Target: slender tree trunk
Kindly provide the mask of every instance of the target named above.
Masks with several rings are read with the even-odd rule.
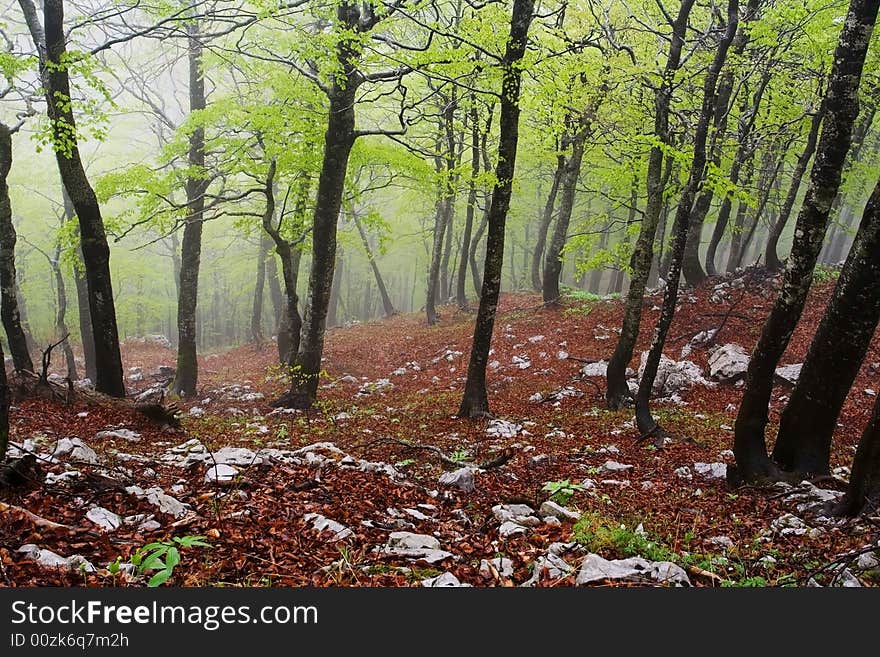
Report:
[[[476,181],[480,171],[479,119],[476,104],[472,103],[469,114],[471,133],[471,174],[469,183],[465,222],[462,241],[456,287],[456,299],[458,307],[463,310],[467,309],[466,278],[472,239],[472,233],[477,201],[477,192]]]
[[[448,280],[445,275],[448,268],[448,253],[451,248],[451,233],[455,202],[455,188],[454,171],[456,164],[456,148],[454,128],[454,118],[455,102],[449,102],[443,112],[440,133],[443,138],[438,138],[438,147],[442,142],[444,151],[442,156],[438,153],[436,160],[437,172],[444,174],[438,197],[426,299],[426,313],[428,325],[433,325],[437,323],[436,302],[445,300],[448,288]]]
[[[383,278],[377,265],[373,251],[369,243],[367,236],[358,216],[357,213],[353,213],[353,220],[357,228],[379,291],[383,307],[385,317],[390,317],[395,314],[395,310],[388,292]]]
[[[489,211],[486,255],[483,285],[475,327],[464,394],[458,415],[462,417],[474,417],[489,414],[489,405],[486,384],[486,371],[500,290],[503,262],[505,226],[512,190],[518,141],[520,88],[522,73],[519,64],[525,53],[529,29],[533,16],[534,0],[513,0],[510,34],[502,62],[502,82],[500,131],[496,177]]]
[[[78,217],[88,291],[89,308],[95,343],[96,390],[117,398],[125,395],[123,372],[109,263],[110,253],[98,202],[85,172],[78,148],[66,56],[63,4],[62,0],[44,0],[45,32],[41,29],[32,0],[20,0],[32,37],[40,55],[41,72],[47,103],[47,112],[52,126],[53,146],[61,178]]]
[[[644,294],[653,258],[653,247],[663,199],[662,173],[663,151],[660,145],[654,145],[650,150],[647,177],[647,202],[638,237],[631,260],[632,276],[625,304],[625,315],[619,339],[607,369],[607,384],[606,400],[610,409],[619,410],[630,393],[626,382],[625,371],[630,362],[639,332]],[[662,144],[668,143],[668,124],[672,91],[675,76],[680,66],[689,15],[695,0],[682,0],[678,14],[673,24],[669,53],[661,81],[656,91],[654,101],[654,137]]]
[[[60,262],[61,256],[61,244],[57,243],[53,258],[49,260],[54,276],[57,299],[57,309],[55,323],[56,340],[63,340],[62,348],[65,358],[67,377],[70,381],[76,381],[78,377],[74,354],[69,339],[69,330],[66,324],[67,302],[66,288]]]
[[[205,167],[205,128],[198,127],[189,135],[188,163],[190,170],[199,173],[188,176],[185,187],[187,206],[181,252],[180,294],[178,301],[178,340],[177,369],[172,391],[182,397],[195,396],[198,377],[196,316],[205,201],[207,182],[201,174]],[[203,65],[203,48],[197,23],[191,22],[187,25],[189,78],[189,108],[191,113],[206,109],[205,87]]]
[[[279,279],[276,260],[271,250],[274,243],[269,234],[261,234],[261,240],[268,243],[262,247],[267,252],[266,265],[266,278],[269,290],[270,300],[272,304],[274,321],[271,326],[276,327],[280,324],[283,311],[284,296]]]
[[[734,480],[754,481],[777,473],[768,456],[764,433],[768,418],[768,409],[772,388],[774,371],[800,318],[812,280],[812,274],[824,237],[829,210],[840,185],[841,171],[850,143],[852,127],[858,112],[858,90],[865,58],[878,9],[876,0],[852,0],[834,56],[834,62],[825,101],[825,115],[806,197],[797,219],[791,253],[785,267],[782,287],[749,363],[745,390],[736,421],[734,451],[737,465],[730,474]]]
[[[260,348],[265,340],[263,333],[263,306],[266,278],[266,261],[269,255],[268,250],[269,246],[266,240],[260,239],[258,248],[257,267],[250,328],[252,341]]]
[[[562,193],[553,234],[545,255],[542,285],[542,296],[545,304],[558,305],[560,300],[560,280],[563,265],[562,254],[567,239],[568,229],[573,210],[575,196],[584,150],[583,140],[577,139],[572,144],[572,151],[566,161],[561,189]]]
[[[17,237],[13,222],[11,204],[7,180],[12,165],[12,130],[0,121],[0,312],[15,370],[33,372],[33,367],[26,338],[22,327],[17,300],[17,283],[15,263],[15,248]]]
[[[771,271],[779,271],[784,267],[778,255],[778,242],[788,221],[795,203],[804,173],[815,151],[818,139],[819,131],[823,115],[823,110],[821,106],[813,115],[805,146],[795,165],[790,186],[778,218],[772,225],[765,250],[765,264]]]
[[[560,185],[565,174],[567,158],[560,152],[557,156],[557,165],[553,175],[551,186],[543,209],[538,227],[538,232],[532,256],[531,269],[531,281],[533,289],[537,291],[542,290],[542,272],[544,265],[544,257],[547,237],[552,220]]]
[[[650,398],[668,331],[675,313],[680,279],[690,225],[689,218],[696,193],[705,178],[707,160],[706,145],[710,123],[716,103],[716,85],[738,27],[739,0],[729,0],[727,12],[728,21],[724,35],[717,45],[714,58],[704,78],[702,106],[693,139],[694,153],[688,180],[677,207],[674,224],[676,228],[672,248],[672,258],[660,316],[655,329],[654,337],[641,378],[636,399],[636,422],[642,436],[655,435],[662,446],[665,436],[650,412]]]
[[[0,364],[4,364],[0,368],[0,463],[4,462],[8,448],[9,430],[9,411],[11,403],[11,397],[8,385],[5,364],[5,357],[2,347],[2,343],[0,343]]]
[[[798,381],[782,414],[776,443],[772,455],[774,461],[785,470],[792,471],[805,478],[829,473],[832,436],[843,404],[862,363],[880,318],[880,183],[879,181],[864,211],[858,232],[804,362]]]
[[[603,272],[602,268],[597,267],[591,271],[588,284],[588,291],[598,295],[600,287]],[[606,249],[608,244],[610,229],[611,231],[610,215],[609,217],[609,222],[603,227],[601,231],[597,248],[598,251],[602,251]]]

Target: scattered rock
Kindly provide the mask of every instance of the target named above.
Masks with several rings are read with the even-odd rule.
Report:
[[[316,513],[309,513],[304,516],[305,520],[311,522],[315,530],[319,532],[332,532],[332,537],[328,540],[335,541],[342,540],[353,535],[353,531],[347,527],[338,522]]]
[[[517,535],[527,533],[527,527],[511,521],[504,521],[499,528],[499,536],[502,538],[508,538]]]
[[[833,578],[831,586],[836,587],[842,587],[846,588],[861,587],[861,583],[849,569],[843,569]]]
[[[660,361],[652,390],[655,395],[662,396],[669,396],[681,390],[690,388],[696,385],[711,387],[713,383],[703,377],[701,368],[695,363],[687,360],[681,361],[674,361],[666,356],[662,356]],[[643,373],[649,352],[642,352],[639,370],[639,377]]]
[[[49,568],[64,568],[73,571],[95,572],[95,568],[90,562],[80,555],[74,555],[67,557],[63,557],[47,549],[42,549],[34,544],[24,544],[17,551],[26,557],[35,561],[42,566]]]
[[[360,395],[366,395],[384,392],[391,390],[395,385],[387,378],[382,378],[375,381],[363,383],[360,387],[357,394]]]
[[[199,418],[204,417],[205,413],[204,409],[199,406],[194,406],[189,409],[188,413],[190,417]]]
[[[265,455],[247,448],[229,447],[224,447],[210,455],[214,463],[244,467],[249,467],[255,465],[269,464],[269,458]]]
[[[688,481],[692,480],[693,476],[689,467],[687,466],[681,466],[683,467],[676,468],[673,472],[678,478],[683,479]]]
[[[785,384],[792,385],[796,384],[800,374],[803,363],[791,364],[776,368],[775,375],[778,381]]]
[[[53,459],[64,456],[73,461],[91,464],[97,464],[99,461],[96,452],[85,443],[78,437],[72,438],[63,438],[59,440],[52,455]]]
[[[857,569],[861,571],[873,570],[880,567],[880,561],[877,556],[876,552],[867,552],[859,555],[855,561],[854,564]]]
[[[721,547],[726,549],[734,547],[734,543],[730,537],[726,536],[715,536],[707,539],[707,543]]]
[[[600,471],[608,473],[621,472],[628,470],[634,467],[633,465],[629,464],[625,464],[611,460],[608,460],[599,467]]]
[[[406,514],[415,519],[420,521],[424,521],[431,520],[431,517],[416,509],[408,508],[403,508],[402,511]]]
[[[599,362],[585,364],[581,369],[581,376],[592,376],[607,377],[607,372],[608,362],[604,360],[597,361]]]
[[[541,520],[535,516],[535,511],[527,505],[521,504],[506,504],[492,506],[492,512],[496,519],[503,523],[510,522],[525,527],[535,527],[541,525]]]
[[[176,518],[180,518],[192,510],[190,506],[165,493],[160,487],[151,487],[145,491],[137,485],[128,487],[124,490],[129,493],[140,499],[144,499],[158,508],[160,512],[171,515]]]
[[[666,584],[673,584],[677,586],[690,586],[690,581],[685,571],[679,565],[666,561],[652,562],[640,557],[636,557],[620,560],[607,560],[596,554],[590,554],[585,557],[576,580],[578,587],[599,581],[635,578],[642,579],[649,579]]]
[[[708,479],[725,479],[727,472],[727,464],[719,462],[706,463],[697,462],[693,464],[694,471],[701,476]]]
[[[451,472],[442,473],[439,479],[439,483],[444,486],[455,488],[463,492],[469,493],[475,491],[474,471],[470,468],[465,467]]]
[[[740,345],[733,343],[728,343],[712,351],[708,359],[708,373],[711,378],[718,381],[727,382],[737,380],[744,376],[747,370],[750,356]]]
[[[538,583],[542,578],[542,574],[544,574],[543,579],[547,579],[554,580],[563,578],[568,576],[574,572],[574,568],[558,555],[551,552],[535,559],[532,575],[529,580],[523,582],[522,587],[531,587]]]
[[[44,480],[47,485],[55,485],[60,483],[64,483],[72,481],[81,477],[82,473],[77,470],[70,470],[58,474],[50,472],[47,473]]]
[[[490,565],[492,566],[501,578],[511,578],[514,572],[513,564],[512,560],[502,557],[498,557],[488,560],[482,558],[478,572],[485,577],[492,577],[493,575]]]
[[[132,442],[140,442],[141,438],[141,434],[132,430],[124,428],[117,429],[96,432],[95,439],[120,439]]]
[[[486,430],[486,434],[492,436],[500,438],[515,438],[522,430],[522,425],[511,422],[501,419],[491,420]]]
[[[434,563],[452,557],[452,553],[440,549],[440,543],[435,537],[407,532],[392,532],[389,537],[388,543],[380,550],[386,554],[416,560],[423,560],[429,563]]]
[[[90,509],[86,514],[86,518],[106,531],[111,532],[119,528],[123,522],[122,518],[117,514],[102,507],[95,507]]]
[[[225,484],[232,483],[236,478],[240,471],[236,468],[230,465],[223,463],[219,463],[209,468],[205,475],[204,479],[206,483],[212,483]]]
[[[554,517],[560,520],[566,520],[574,522],[580,518],[580,514],[572,510],[553,501],[549,500],[542,503],[538,514],[543,518]]]
[[[425,579],[421,581],[422,586],[431,588],[438,587],[470,587],[470,584],[463,584],[451,573],[447,572],[435,577]]]

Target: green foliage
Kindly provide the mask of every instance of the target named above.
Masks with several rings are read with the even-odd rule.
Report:
[[[148,581],[148,587],[158,587],[171,577],[175,568],[181,561],[179,549],[199,547],[212,547],[209,543],[203,542],[204,536],[196,536],[188,535],[183,537],[175,537],[170,541],[151,542],[137,549],[131,556],[131,562],[136,568],[137,574],[144,574],[150,571],[156,571]]]
[[[817,264],[813,272],[813,281],[817,283],[825,283],[837,280],[840,274],[840,268],[821,264]]]
[[[568,479],[546,482],[541,490],[550,493],[549,498],[562,505],[567,505],[575,493],[584,490],[584,487],[580,484],[573,483]]]
[[[613,521],[597,513],[589,512],[582,515],[581,519],[573,526],[573,539],[592,552],[601,553],[610,553],[620,558],[635,556],[641,556],[650,560],[661,561],[666,560],[675,561],[679,560],[678,555],[656,541],[651,541],[645,533],[629,527],[625,524]]]

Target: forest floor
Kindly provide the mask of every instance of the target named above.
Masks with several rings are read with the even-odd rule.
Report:
[[[178,586],[411,586],[442,574],[436,584],[569,586],[578,583],[627,585],[689,580],[694,586],[877,585],[877,560],[864,549],[878,543],[878,519],[840,520],[823,516],[821,503],[838,495],[875,396],[880,343],[873,344],[840,418],[832,459],[837,479],[808,486],[728,489],[723,464],[732,462],[732,428],[742,389],[731,383],[688,386],[652,406],[656,417],[678,439],[659,449],[639,439],[630,410],[611,412],[604,409],[605,377],[583,375],[582,367],[610,356],[622,318],[622,302],[574,294],[558,308],[544,308],[535,294],[513,293],[502,296],[489,372],[490,405],[497,421],[456,419],[467,367],[473,315],[444,306],[439,326],[427,327],[422,315],[405,315],[328,331],[319,407],[308,413],[272,409],[270,402],[286,388],[272,343],[202,356],[199,399],[181,403],[183,428],[172,431],[118,405],[28,398],[11,411],[12,442],[40,455],[39,469],[17,486],[0,488],[0,501],[7,503],[0,526],[0,585],[143,585],[159,571]],[[778,280],[715,281],[683,294],[665,353],[675,360],[699,332],[719,328],[713,344],[737,343],[750,352],[773,301]],[[136,380],[130,391],[144,390],[159,365],[174,365],[174,352],[160,345],[133,341],[124,345],[124,363]],[[807,310],[781,364],[801,363],[834,282],[814,284]],[[149,543],[179,547],[180,563],[164,569],[131,566]],[[662,296],[647,297],[638,352],[647,349]],[[789,388],[776,386],[771,409],[770,443]],[[705,371],[710,344],[694,343],[687,357]],[[457,474],[463,488],[473,476],[473,491],[439,483],[459,466],[474,466]],[[201,535],[209,547],[177,545],[172,540]],[[544,504],[551,495],[566,508]],[[611,565],[606,560],[644,557]]]

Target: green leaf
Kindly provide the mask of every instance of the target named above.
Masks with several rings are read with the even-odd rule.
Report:
[[[164,569],[159,571],[151,577],[148,583],[148,587],[158,587],[169,579],[172,574],[172,569]]]

